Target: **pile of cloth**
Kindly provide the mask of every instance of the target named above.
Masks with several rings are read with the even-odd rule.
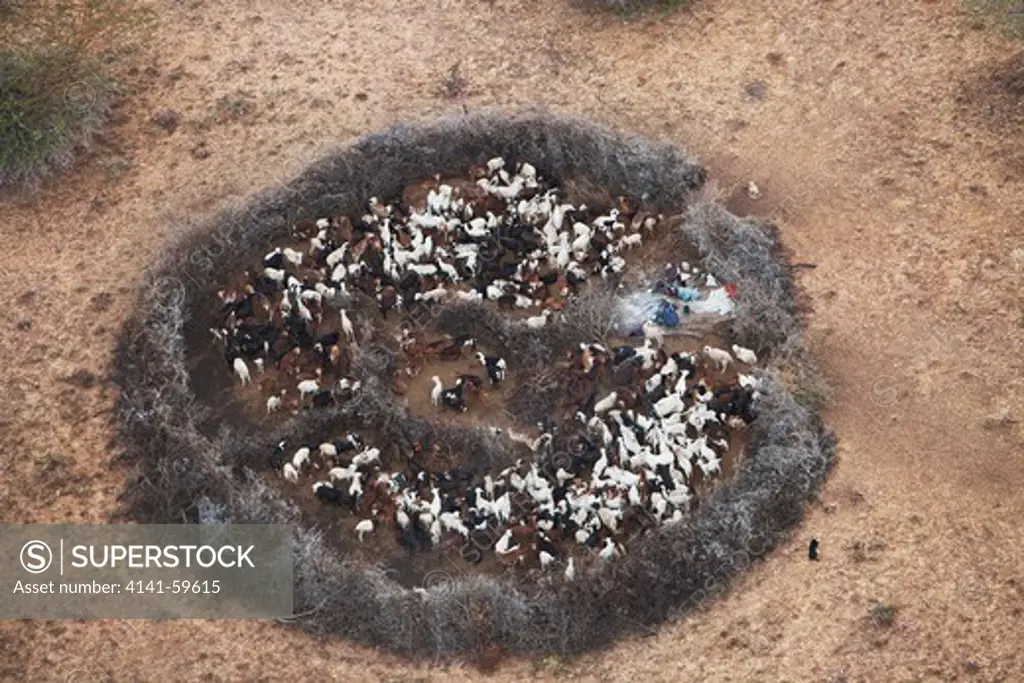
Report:
[[[709,273],[703,273],[684,262],[678,265],[667,264],[663,276],[648,290],[635,293],[622,299],[618,327],[625,332],[625,336],[637,336],[643,334],[643,324],[653,323],[665,329],[668,333],[684,324],[686,317],[694,315],[709,315],[726,317],[732,314],[738,290],[734,283],[721,284]]]

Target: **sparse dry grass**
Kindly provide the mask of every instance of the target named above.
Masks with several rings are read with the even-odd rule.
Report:
[[[694,0],[576,0],[586,5],[596,6],[612,10],[619,14],[628,15],[649,9],[660,8],[667,11],[686,7],[692,4]]]

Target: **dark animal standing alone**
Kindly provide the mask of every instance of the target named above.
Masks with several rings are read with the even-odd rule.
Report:
[[[818,552],[818,547],[819,543],[817,539],[811,539],[809,546],[809,550],[808,552],[809,560],[814,561],[819,561]]]

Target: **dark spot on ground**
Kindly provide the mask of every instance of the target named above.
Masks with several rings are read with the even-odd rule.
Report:
[[[99,312],[109,309],[113,301],[112,295],[106,292],[100,292],[91,297],[90,302],[90,306],[92,310]]]
[[[84,369],[78,369],[64,380],[76,386],[86,389],[90,388],[96,385],[98,381],[98,377],[93,373]]]
[[[181,115],[175,110],[168,108],[162,108],[154,111],[150,118],[150,123],[170,134],[176,130],[181,120]]]
[[[746,94],[755,99],[759,100],[763,100],[766,95],[768,90],[768,85],[764,82],[759,80],[750,83],[744,87]]]

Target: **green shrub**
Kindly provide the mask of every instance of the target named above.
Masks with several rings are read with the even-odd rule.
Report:
[[[876,626],[883,627],[890,627],[894,622],[897,608],[891,605],[879,603],[872,607],[869,614],[871,622]]]
[[[84,142],[103,120],[106,113],[106,97],[102,97],[104,84],[86,67],[75,53],[66,49],[49,49],[26,54],[0,52],[0,187],[33,181],[53,170],[65,168],[73,161],[75,148]]]
[[[133,8],[127,0],[38,0],[31,3],[0,0],[0,95],[0,189],[34,182],[51,172],[70,166],[78,149],[86,144],[107,116],[112,98],[117,95],[116,69],[119,57],[136,51],[150,24],[151,15],[147,11]]]

